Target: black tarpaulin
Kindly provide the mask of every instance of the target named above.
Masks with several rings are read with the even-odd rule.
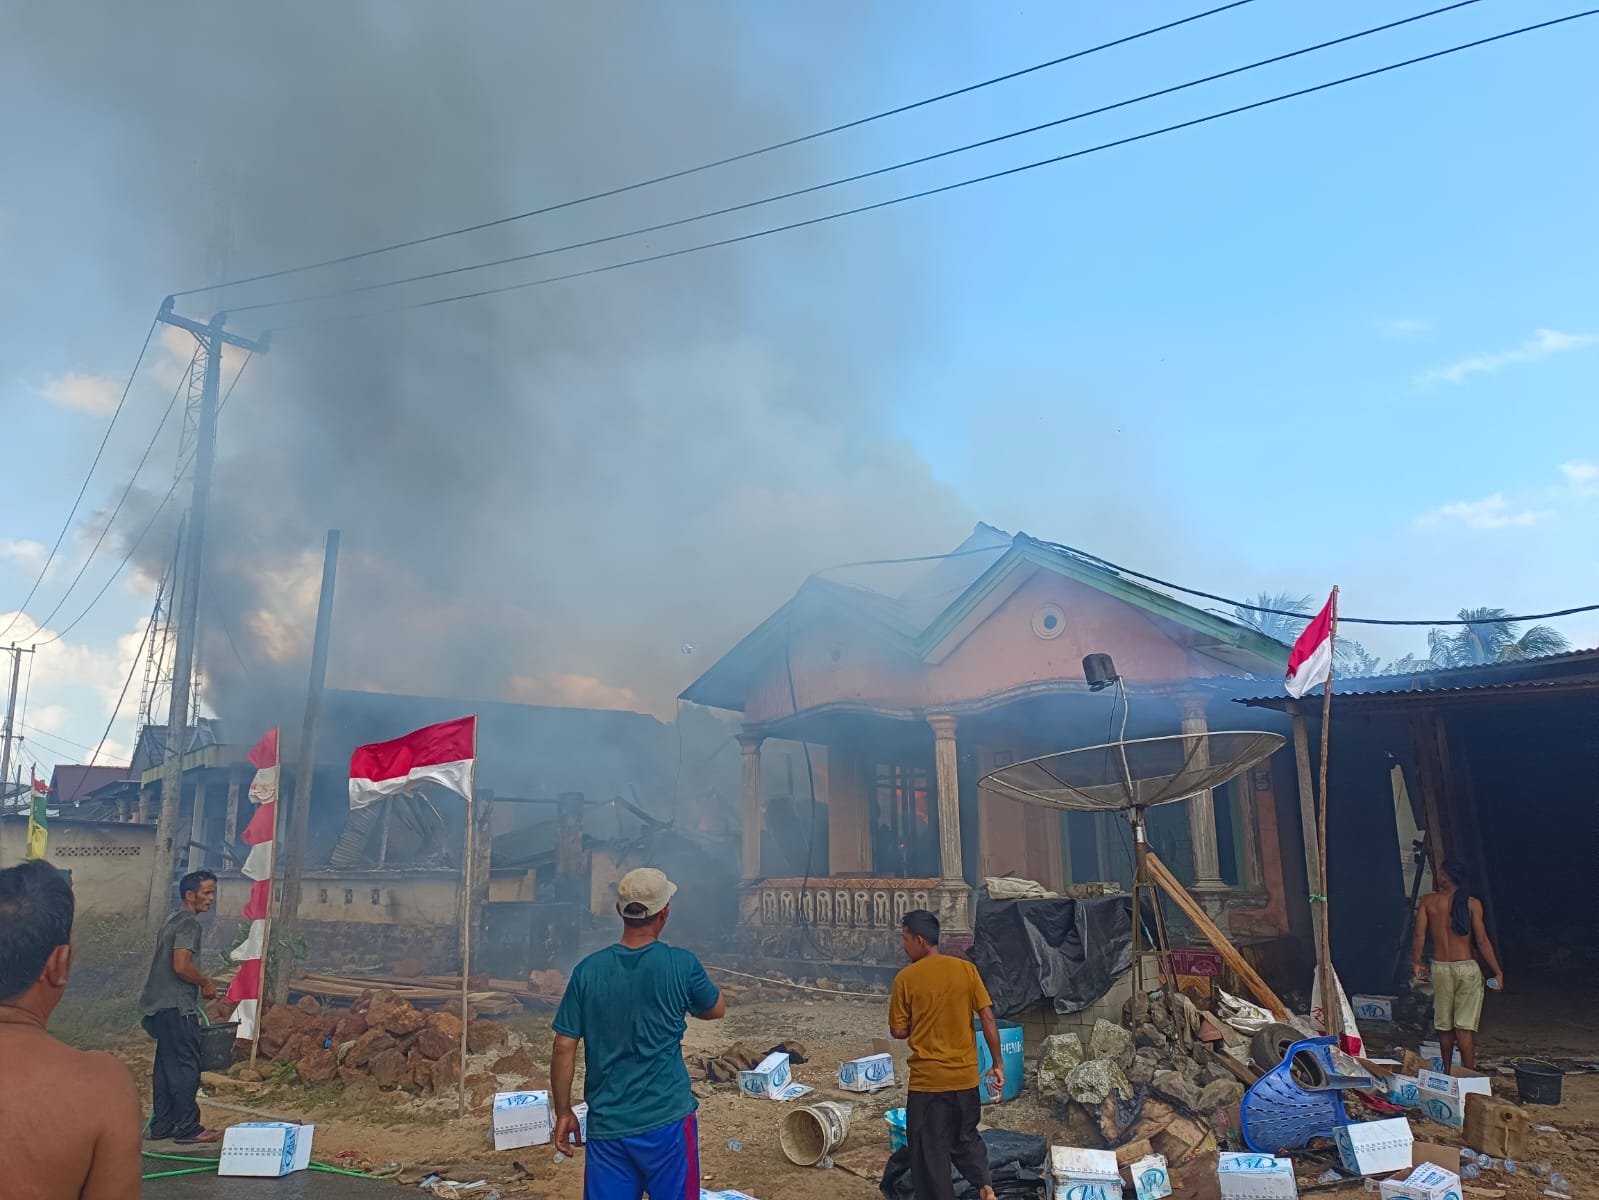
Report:
[[[1000,1129],[989,1129],[981,1133],[988,1155],[992,1186],[998,1200],[1041,1200],[1044,1194],[1048,1142],[1042,1137]],[[885,1168],[879,1189],[886,1200],[917,1200],[912,1184],[909,1149],[903,1146],[893,1154]],[[952,1168],[956,1200],[978,1200],[979,1190],[969,1184]]]
[[[1131,896],[1122,895],[1083,900],[1055,899],[978,902],[973,946],[968,956],[981,973],[998,1015],[1010,1018],[1047,1000],[1059,1014],[1074,1013],[1089,1007],[1109,991],[1116,978],[1131,968]]]

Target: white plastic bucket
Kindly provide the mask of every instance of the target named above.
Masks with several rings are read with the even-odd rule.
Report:
[[[786,1157],[796,1165],[808,1167],[815,1165],[844,1143],[848,1134],[852,1106],[828,1101],[819,1101],[793,1110],[785,1114],[780,1129],[780,1145]]]

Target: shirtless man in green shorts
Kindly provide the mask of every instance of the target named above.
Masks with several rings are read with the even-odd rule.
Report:
[[[1482,903],[1469,892],[1469,877],[1463,864],[1453,860],[1435,871],[1435,891],[1421,899],[1413,943],[1413,968],[1417,981],[1428,981],[1429,971],[1423,960],[1424,944],[1429,931],[1434,944],[1430,976],[1434,989],[1434,1013],[1445,1071],[1451,1065],[1457,1041],[1463,1067],[1475,1070],[1475,1043],[1484,995],[1484,978],[1475,956],[1478,952],[1493,972],[1493,988],[1503,989],[1504,975],[1484,926]]]

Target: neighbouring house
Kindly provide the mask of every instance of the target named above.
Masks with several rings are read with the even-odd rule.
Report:
[[[1123,719],[1113,691],[1090,692],[1082,664],[1085,654],[1109,654],[1128,688],[1127,738],[1247,727],[1289,732],[1286,715],[1243,709],[1230,701],[1281,683],[1288,647],[1226,617],[1192,606],[1088,556],[1039,539],[979,525],[965,542],[894,594],[813,576],[681,694],[684,700],[742,714],[743,795],[741,923],[770,952],[815,958],[814,949],[846,962],[898,962],[898,919],[908,908],[933,908],[957,943],[970,935],[973,892],[985,877],[1024,876],[1054,891],[1074,883],[1131,881],[1130,834],[1124,817],[1056,811],[985,793],[978,780],[1004,764],[1116,738]],[[1306,932],[1304,868],[1293,752],[1287,745],[1269,760],[1219,789],[1150,811],[1150,841],[1179,877],[1241,942],[1268,943]],[[767,795],[762,752],[784,742],[806,745],[816,798]]]
[[[131,768],[123,766],[92,766],[76,764],[59,764],[54,767],[51,778],[51,805],[58,808],[80,807],[102,788],[126,782],[131,779]]]
[[[148,904],[151,856],[154,843],[154,826],[111,820],[85,819],[57,813],[49,817],[46,860],[69,873],[80,911],[143,918]],[[0,868],[15,866],[26,857],[28,818],[25,812],[0,815]]]
[[[1417,892],[1431,889],[1431,864],[1456,858],[1466,864],[1508,976],[1518,994],[1542,993],[1553,1011],[1589,986],[1599,970],[1599,912],[1587,878],[1599,849],[1599,650],[1587,649],[1539,657],[1397,675],[1335,680],[1331,708],[1327,845],[1332,959],[1347,991],[1391,992],[1409,974],[1411,917]],[[1295,733],[1304,738],[1306,771],[1318,762],[1321,694],[1296,703],[1274,688],[1261,688],[1240,698],[1258,711],[1301,712]]]

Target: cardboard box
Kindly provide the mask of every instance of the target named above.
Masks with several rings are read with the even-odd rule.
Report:
[[[314,1125],[302,1125],[286,1122],[250,1122],[232,1126],[225,1130],[217,1173],[223,1176],[278,1177],[308,1168],[312,1151]]]
[[[1051,1193],[1055,1200],[1122,1200],[1123,1184],[1115,1152],[1059,1146],[1050,1148]]]
[[[1412,1145],[1412,1166],[1419,1166],[1429,1163],[1439,1166],[1448,1171],[1456,1171],[1462,1162],[1459,1148],[1435,1143],[1418,1142]]]
[[[1344,1125],[1337,1130],[1335,1138],[1344,1170],[1363,1175],[1380,1175],[1408,1169],[1412,1166],[1413,1135],[1408,1120],[1399,1118]]]
[[[1163,1155],[1149,1154],[1129,1164],[1128,1171],[1138,1200],[1161,1200],[1172,1195],[1172,1186],[1167,1161]]]
[[[1225,1152],[1219,1155],[1218,1176],[1222,1200],[1298,1200],[1297,1183],[1291,1160],[1266,1154]]]
[[[1461,1200],[1461,1184],[1459,1176],[1455,1172],[1432,1163],[1425,1163],[1416,1167],[1403,1179],[1395,1178],[1384,1181],[1381,1186],[1381,1200]]]
[[[495,1094],[492,1111],[492,1127],[495,1150],[499,1151],[551,1143],[553,1135],[553,1120],[548,1091],[521,1091]]]
[[[792,1082],[789,1054],[778,1051],[769,1055],[752,1070],[738,1072],[739,1087],[745,1095],[757,1098],[773,1098]]]
[[[1386,1085],[1386,1097],[1393,1103],[1408,1108],[1420,1108],[1419,1090],[1420,1085],[1418,1076],[1407,1075],[1396,1072],[1387,1076],[1384,1081]]]
[[[894,1063],[892,1056],[884,1053],[852,1060],[841,1065],[839,1069],[839,1086],[844,1090],[854,1092],[872,1092],[892,1086],[895,1082]]]
[[[1350,1001],[1357,1019],[1389,1023],[1393,1023],[1393,1006],[1397,997],[1380,995],[1356,995],[1351,997]]]
[[[1419,1056],[1430,1069],[1439,1072],[1445,1072],[1445,1067],[1441,1055],[1441,1044],[1436,1041],[1425,1041],[1420,1044]],[[1460,1053],[1458,1045],[1453,1054],[1451,1067],[1460,1066]]]
[[[1454,1073],[1446,1074],[1424,1070],[1418,1077],[1418,1097],[1422,1113],[1430,1119],[1451,1128],[1462,1128],[1465,1120],[1465,1097],[1471,1093],[1491,1097],[1491,1085],[1488,1077],[1467,1072],[1457,1067]]]

